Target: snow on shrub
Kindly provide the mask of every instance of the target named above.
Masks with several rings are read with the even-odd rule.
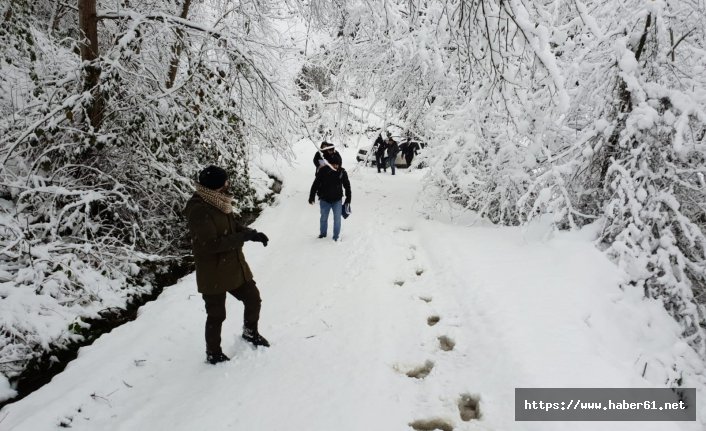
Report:
[[[695,2],[663,2],[583,0],[570,2],[470,1],[439,0],[430,2],[348,2],[338,11],[337,32],[327,58],[344,72],[339,80],[344,88],[367,89],[389,114],[400,118],[404,126],[430,143],[424,155],[429,168],[427,181],[441,208],[449,201],[496,223],[517,224],[550,214],[557,229],[572,229],[596,222],[602,227],[597,244],[626,272],[626,285],[642,286],[646,297],[659,300],[682,329],[683,338],[702,358],[706,358],[706,246],[706,101],[705,12]],[[667,384],[683,383],[673,372]],[[698,376],[698,368],[679,370]]]
[[[194,5],[190,11],[163,1],[126,9],[117,2],[101,2],[99,11],[98,52],[95,59],[87,58],[73,9],[47,1],[32,2],[20,1],[3,8],[4,24],[1,34],[3,75],[0,81],[0,127],[4,133],[0,140],[0,330],[0,371],[8,377],[16,377],[28,360],[48,350],[81,339],[83,319],[99,317],[101,310],[124,307],[133,297],[153,290],[142,268],[172,262],[189,252],[181,210],[192,191],[197,172],[209,163],[227,168],[238,211],[252,208],[263,194],[261,183],[253,190],[248,162],[253,148],[287,154],[286,136],[291,130],[297,114],[294,80],[287,85],[275,84],[284,49],[278,48],[277,34],[264,18],[277,2],[241,7],[237,14]]]

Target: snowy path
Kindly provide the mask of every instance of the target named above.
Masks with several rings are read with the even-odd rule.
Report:
[[[415,211],[422,173],[401,171],[394,177],[375,173],[373,169],[352,169],[353,152],[343,155],[353,184],[353,216],[343,222],[342,243],[317,239],[318,207],[306,203],[313,172],[310,146],[304,146],[298,165],[284,170],[285,186],[275,206],[267,209],[254,225],[272,239],[268,248],[249,243],[245,251],[263,296],[261,331],[271,342],[273,348],[254,350],[239,339],[242,306],[229,298],[223,346],[232,361],[212,367],[204,363],[202,332],[205,315],[192,275],[166,290],[158,300],[142,308],[138,319],[98,339],[46,387],[0,411],[0,430],[54,430],[63,425],[78,430],[245,430],[370,431],[411,430],[409,423],[455,430],[504,430],[625,429],[656,430],[699,429],[695,423],[514,423],[514,387],[646,386],[636,372],[635,353],[653,334],[636,334],[641,324],[631,313],[631,298],[614,294],[618,273],[587,241],[571,236],[542,243],[519,229],[465,228],[421,218]],[[465,421],[470,400],[480,398],[480,420]],[[623,333],[613,330],[617,322],[623,325]]]

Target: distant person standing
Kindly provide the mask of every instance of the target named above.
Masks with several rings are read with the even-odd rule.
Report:
[[[388,132],[387,151],[387,156],[391,170],[391,174],[395,176],[395,167],[396,169],[395,162],[396,158],[399,151],[399,147],[396,141],[395,141]]]
[[[416,142],[412,142],[408,140],[406,144],[404,149],[401,149],[406,161],[407,167],[411,167],[412,159],[413,161],[414,156],[418,154],[419,144]]]
[[[372,146],[371,151],[367,156],[366,161],[366,166],[371,154],[375,156],[376,157],[376,161],[375,162],[377,166],[378,162],[377,157],[377,152],[378,148],[384,141],[381,135],[379,133]]]
[[[327,235],[329,213],[333,211],[333,240],[338,241],[341,228],[341,217],[344,204],[350,204],[351,200],[351,191],[349,179],[346,171],[331,157],[326,159],[329,163],[319,168],[311,187],[308,203],[313,205],[315,201],[315,196],[318,195],[320,206],[320,233],[318,238],[325,238]],[[344,188],[345,190],[345,203],[342,202]]]
[[[408,137],[407,140],[401,144],[399,146],[399,152],[404,156],[406,155],[409,144],[410,142]]]
[[[196,191],[187,203],[184,211],[191,239],[196,271],[196,281],[198,292],[202,294],[207,315],[205,327],[206,359],[208,363],[213,364],[230,360],[221,350],[221,332],[222,324],[226,317],[226,294],[230,294],[244,304],[243,328],[242,338],[255,346],[269,347],[269,342],[257,332],[261,305],[260,294],[241,249],[246,241],[260,242],[266,247],[269,240],[264,233],[242,226],[235,218],[232,204],[233,196],[227,192],[229,185],[227,172],[223,169],[215,166],[209,166],[200,172]]]
[[[383,136],[379,135],[375,142],[373,147],[373,151],[375,151],[376,164],[378,173],[380,173],[380,169],[383,168],[386,173],[386,156],[387,144],[385,140],[381,137]]]
[[[316,172],[323,164],[325,166],[324,157],[322,157],[322,153],[330,158],[339,165],[342,165],[342,158],[340,154],[335,148],[336,147],[332,144],[325,141],[321,143],[320,150],[322,151],[317,151],[314,157],[313,162],[316,168]]]

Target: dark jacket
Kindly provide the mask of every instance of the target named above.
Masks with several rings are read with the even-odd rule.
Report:
[[[342,165],[342,157],[338,151],[334,150],[332,154],[326,158],[330,163],[335,164]],[[320,151],[317,151],[314,157],[313,162],[318,171],[320,165],[320,161],[323,159]]]
[[[388,153],[388,157],[392,157],[396,156],[399,151],[399,147],[397,143],[397,142],[392,139],[390,139],[388,145],[388,150],[387,148]]]
[[[409,142],[406,142],[399,145],[399,151],[403,154],[407,154],[409,146]]]
[[[387,143],[383,140],[380,137],[380,142],[376,141],[373,148],[374,148],[376,156],[380,157],[384,157],[385,151],[387,148]]]
[[[349,179],[346,171],[341,166],[337,171],[332,169],[328,166],[323,166],[318,171],[311,187],[309,198],[309,202],[313,202],[316,194],[322,200],[332,203],[341,200],[343,196],[343,189],[345,189],[346,203],[351,203],[351,192]]]
[[[404,150],[402,150],[402,145],[400,148],[403,152],[405,154],[409,154],[418,155],[419,145],[417,142],[412,141],[406,143],[406,146]]]
[[[242,250],[244,242],[252,238],[256,231],[243,226],[236,221],[234,214],[226,214],[203,200],[198,194],[194,194],[188,202],[183,212],[186,218],[192,242],[193,255],[195,260],[197,289],[202,294],[217,294],[238,288],[254,278],[244,256]]]

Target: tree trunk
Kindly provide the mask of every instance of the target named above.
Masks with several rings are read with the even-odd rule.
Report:
[[[631,94],[627,87],[627,83],[621,78],[619,78],[617,108],[617,114],[618,124],[608,140],[605,151],[605,155],[602,162],[600,176],[601,181],[605,182],[607,172],[611,163],[611,158],[618,155],[618,151],[620,135],[625,128],[626,122],[626,114],[632,111],[632,105]],[[634,53],[637,61],[639,61],[644,51],[649,29],[652,22],[651,14],[648,14],[643,32]]]
[[[78,0],[79,26],[83,36],[80,46],[80,50],[81,58],[84,63],[84,91],[89,91],[93,94],[91,103],[87,108],[87,113],[90,123],[94,130],[98,129],[102,123],[103,109],[103,98],[99,88],[100,76],[101,71],[99,66],[94,62],[98,57],[98,39],[96,5],[96,0]]]
[[[166,84],[166,88],[172,88],[174,84],[180,63],[180,57],[183,46],[183,33],[181,29],[177,28],[175,32],[177,39],[172,48],[172,55]],[[181,13],[179,18],[186,19],[187,17],[191,2],[191,0],[184,0]]]

